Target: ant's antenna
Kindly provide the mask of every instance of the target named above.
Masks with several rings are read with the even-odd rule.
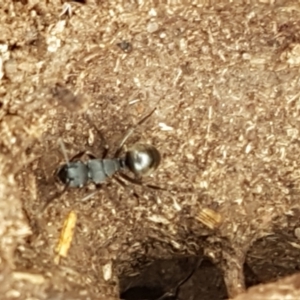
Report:
[[[58,142],[61,148],[61,150],[64,156],[66,163],[69,165],[70,160],[69,162],[69,160],[65,146],[65,145],[60,137],[58,140]]]
[[[40,211],[41,214],[45,211],[49,204],[53,202],[52,201],[58,197],[59,197],[66,192],[69,186],[69,184],[68,184],[64,187],[63,191],[59,192],[55,194],[49,199],[48,199],[42,207]],[[60,145],[62,153],[63,153],[65,160],[68,166],[70,164],[70,160],[69,160],[65,146],[65,145],[60,137],[58,140],[58,144]]]
[[[123,148],[123,146],[127,140],[133,133],[136,128],[142,124],[155,112],[156,108],[156,106],[149,114],[144,117],[138,122],[130,128],[129,129],[126,133],[122,140],[121,140],[117,149],[114,156],[115,157],[119,156],[119,155]]]

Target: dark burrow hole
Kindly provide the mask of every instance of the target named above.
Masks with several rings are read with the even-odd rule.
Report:
[[[297,273],[300,269],[300,263],[299,259],[300,251],[300,244],[299,239],[295,236],[294,232],[297,226],[291,227],[275,231],[274,234],[267,236],[256,241],[249,250],[247,254],[245,267],[244,268],[246,287],[254,286],[255,284],[272,282],[284,277]]]
[[[122,276],[119,278],[120,282],[120,298],[124,300],[204,300],[218,300],[227,299],[228,297],[222,271],[207,258],[200,259],[194,256],[193,257],[177,258],[166,260],[156,260],[150,265],[146,267],[137,276]],[[300,250],[300,244],[294,233],[295,228],[290,228],[285,231],[275,232],[271,235],[258,240],[252,245],[247,254],[246,261],[244,265],[244,275],[246,288],[262,283],[266,283],[275,281],[283,277],[294,274],[300,270],[300,264],[299,260]]]
[[[194,300],[199,299],[203,300],[210,299],[219,300],[228,298],[226,288],[221,270],[216,267],[211,261],[205,258],[201,259],[194,257],[189,257],[185,258],[179,258],[167,260],[157,260],[143,270],[140,274],[133,277],[120,277],[120,298],[126,300],[182,300]]]

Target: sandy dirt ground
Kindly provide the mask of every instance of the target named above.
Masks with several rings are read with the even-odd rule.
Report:
[[[300,174],[299,164],[300,150],[300,1],[220,1],[215,6],[208,1],[135,1],[111,1],[87,0],[66,2],[58,0],[7,0],[0,3],[0,299],[65,299],[145,299],[243,299],[266,292],[275,293],[281,283],[286,287],[286,295],[299,296],[299,267],[300,241],[299,196]],[[70,188],[62,194],[63,186],[54,175],[59,167],[78,152],[87,151],[100,158],[108,145],[111,159],[125,133],[155,108],[154,112],[128,139],[122,153],[137,142],[153,144],[161,152],[161,164],[154,173],[143,178],[143,186],[128,182],[120,183],[120,175],[116,174],[99,188],[90,183],[81,188]],[[155,190],[146,184],[161,187]],[[61,140],[66,150],[64,156]],[[279,284],[269,284],[279,279]]]

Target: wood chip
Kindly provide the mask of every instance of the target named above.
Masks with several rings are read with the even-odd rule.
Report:
[[[59,241],[55,249],[55,251],[57,254],[54,260],[55,264],[59,264],[60,258],[63,257],[67,257],[68,252],[73,238],[75,226],[76,225],[77,217],[76,213],[73,211],[71,211],[65,220],[60,236]]]
[[[211,229],[215,229],[218,228],[221,223],[222,219],[222,217],[220,214],[209,208],[204,208],[199,214],[196,218],[199,221]]]

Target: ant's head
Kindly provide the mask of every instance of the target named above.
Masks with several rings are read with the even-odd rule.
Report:
[[[160,163],[161,156],[158,150],[154,146],[147,144],[136,144],[130,148],[126,153],[125,158],[125,164],[127,168],[137,176],[142,176],[147,175],[151,173],[156,170]]]
[[[87,167],[84,163],[80,161],[75,161],[77,162],[71,162],[62,166],[57,169],[56,174],[55,174],[57,179],[58,178],[60,182],[69,187],[74,187],[76,188],[84,186],[88,181],[89,179],[88,175],[89,175]]]

